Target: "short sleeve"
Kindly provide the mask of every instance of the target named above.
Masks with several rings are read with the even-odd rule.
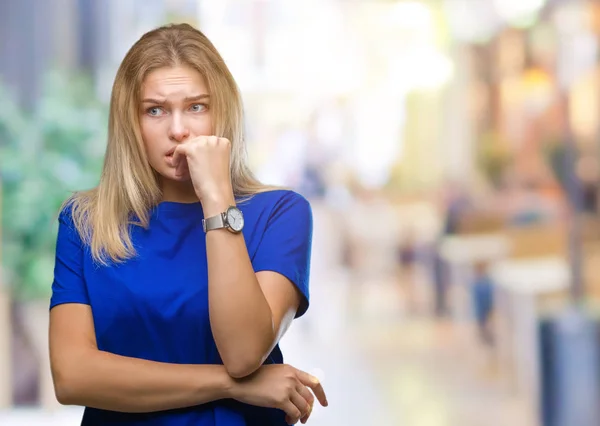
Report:
[[[312,241],[313,223],[312,211],[309,202],[299,194],[289,191],[276,204],[270,215],[263,235],[252,262],[255,272],[264,271],[273,271],[281,274],[288,278],[300,291],[303,296],[303,300],[295,317],[301,317],[309,307],[309,287],[310,261]]]
[[[52,285],[52,295],[50,303],[50,309],[58,305],[66,303],[72,303],[89,304],[89,300],[85,283],[83,272],[83,264],[84,246],[79,234],[74,225],[70,211],[70,206],[68,206],[59,214],[59,224],[55,258],[54,277]]]

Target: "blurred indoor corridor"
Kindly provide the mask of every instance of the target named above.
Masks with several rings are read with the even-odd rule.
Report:
[[[394,248],[384,220],[371,222],[368,229],[354,229],[358,233],[368,231],[369,241],[362,240],[360,246],[378,249],[368,250],[361,270],[353,271],[336,262],[336,255],[342,255],[341,227],[334,210],[313,202],[315,232],[313,253],[312,304],[307,315],[294,323],[282,342],[285,362],[321,377],[330,404],[329,408],[316,407],[308,424],[315,426],[343,425],[348,426],[531,426],[526,420],[526,412],[501,376],[494,370],[492,359],[481,348],[471,321],[453,322],[446,319],[437,320],[428,310],[427,301],[431,294],[427,271],[423,270],[408,274],[386,276],[386,271],[394,273],[393,257],[381,255]],[[82,408],[58,407],[52,410],[22,408],[0,413],[0,426],[75,426],[81,421]],[[415,293],[412,308],[406,288],[422,286],[424,291]],[[355,226],[368,223],[356,217]]]
[[[0,42],[0,73],[0,344],[0,426],[74,426],[80,424],[83,408],[59,406],[55,398],[50,371],[48,343],[48,304],[52,294],[60,206],[71,193],[98,186],[108,142],[111,88],[118,68],[130,46],[148,30],[171,22],[188,23],[200,29],[217,48],[242,93],[249,167],[263,183],[292,188],[311,202],[314,218],[310,288],[311,305],[306,315],[295,321],[281,343],[285,362],[321,377],[331,406],[316,407],[308,424],[315,426],[597,426],[600,422],[600,141],[600,0],[0,0]]]

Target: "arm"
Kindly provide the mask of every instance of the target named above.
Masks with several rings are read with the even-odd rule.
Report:
[[[145,412],[192,406],[224,397],[230,392],[231,380],[223,366],[167,364],[120,356],[98,350],[92,314],[83,271],[84,245],[73,223],[69,207],[60,212],[51,303],[49,336],[51,369],[57,398],[62,404],[79,405],[116,411]]]
[[[214,339],[221,358],[230,375],[237,378],[249,375],[259,368],[295,316],[303,299],[296,285],[308,296],[308,264],[312,223],[309,203],[303,198],[290,196],[288,200],[280,205],[278,211],[285,210],[287,214],[275,221],[272,214],[260,244],[266,247],[262,254],[268,258],[257,265],[256,256],[250,261],[244,239],[242,234],[234,235],[223,229],[210,231],[206,236],[209,290],[209,316]],[[234,203],[233,188],[231,180],[231,142],[225,138],[214,136],[200,136],[177,146],[173,154],[172,164],[176,167],[178,175],[190,177],[206,218],[219,214]],[[261,275],[254,272],[264,271]]]
[[[115,355],[97,349],[91,310],[90,305],[78,304],[62,304],[53,308],[50,313],[50,351],[51,367],[57,399],[63,405],[78,405],[123,412],[151,412],[192,406],[230,397],[233,382],[222,365],[184,365],[161,363]]]
[[[222,359],[230,375],[238,378],[248,375],[257,370],[286,331],[297,313],[302,300],[301,292],[286,276],[268,268],[256,274],[248,254],[243,235],[230,233],[226,230],[209,231],[206,237],[208,265],[209,291],[209,313],[214,338]],[[232,202],[232,198],[214,202],[203,201],[206,218],[225,210]],[[310,208],[303,198],[305,204],[301,205],[302,211],[310,216]],[[304,222],[309,222],[306,234],[310,239],[311,217],[305,217]],[[281,237],[281,244],[294,244]]]

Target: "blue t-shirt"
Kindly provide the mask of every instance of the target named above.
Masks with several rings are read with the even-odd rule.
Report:
[[[205,235],[202,228],[203,211],[200,203],[162,202],[152,210],[149,229],[131,225],[131,236],[138,255],[123,263],[100,266],[92,260],[89,248],[84,245],[74,226],[69,207],[60,213],[51,307],[64,303],[78,303],[91,305],[98,348],[115,354],[160,362],[186,364],[222,364],[211,331],[208,309],[208,280]],[[312,213],[308,201],[294,191],[276,190],[257,194],[237,206],[243,211],[245,222],[243,234],[255,272],[269,270],[282,274],[298,287],[304,298],[297,316],[303,315],[308,306],[309,294],[308,282],[312,234]],[[285,425],[283,410],[253,407],[231,400],[222,400],[189,408],[142,414],[122,413],[86,408],[82,426],[98,425],[239,426],[255,426]],[[283,363],[282,353],[277,345],[265,363]]]

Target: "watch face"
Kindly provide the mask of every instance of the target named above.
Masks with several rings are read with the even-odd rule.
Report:
[[[228,209],[227,214],[227,220],[229,225],[234,232],[239,232],[243,229],[244,225],[244,218],[242,212],[237,208],[233,207]]]

